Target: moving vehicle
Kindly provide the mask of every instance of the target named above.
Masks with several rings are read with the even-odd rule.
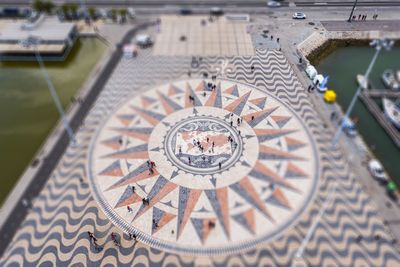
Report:
[[[223,10],[221,9],[223,8],[217,7],[212,7],[210,10],[210,14],[216,16],[220,16],[224,14]]]
[[[295,19],[306,19],[306,17],[305,13],[299,12],[297,12],[293,14],[292,18]]]
[[[383,109],[386,116],[390,121],[393,124],[398,128],[400,129],[400,103],[397,104],[391,100],[387,98],[383,98],[382,101],[383,105]]]
[[[192,10],[190,8],[186,7],[181,7],[179,13],[182,15],[188,15],[192,14]]]
[[[280,7],[281,5],[281,3],[274,1],[269,1],[268,3],[267,1],[267,6],[270,7],[274,8],[275,7]]]
[[[368,169],[372,176],[381,182],[387,182],[388,180],[388,178],[383,168],[383,167],[379,161],[375,159],[373,159],[368,162]]]
[[[381,77],[384,84],[388,89],[396,90],[400,90],[400,83],[396,81],[395,76],[395,74],[393,70],[388,69],[383,72]]]

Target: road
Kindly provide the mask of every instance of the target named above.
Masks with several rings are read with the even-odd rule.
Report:
[[[245,7],[266,7],[266,0],[249,0],[245,1],[241,0],[170,0],[93,0],[83,0],[87,5],[100,6],[118,6],[149,7],[174,6],[197,6],[195,7],[204,6],[219,6],[224,7],[228,6]],[[283,6],[288,6],[290,5],[306,7],[319,6],[352,6],[354,2],[353,0],[344,0],[340,1],[336,0],[305,0],[301,1],[285,0],[281,2]],[[374,1],[368,0],[358,1],[358,6],[372,6],[376,7],[381,6],[400,6],[400,1],[396,0],[380,0]],[[10,5],[14,6],[17,5],[26,6],[31,4],[32,0],[0,0],[0,5]],[[53,0],[53,2],[60,5],[64,3],[64,2],[80,4],[81,0]]]

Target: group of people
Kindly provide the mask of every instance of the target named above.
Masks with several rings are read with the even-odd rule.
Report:
[[[313,85],[309,85],[307,91],[310,92],[314,90],[315,90],[315,86]]]
[[[154,174],[154,169],[156,166],[155,162],[153,161],[147,160],[147,164],[149,172],[149,176],[150,175]]]
[[[94,246],[97,251],[101,251],[103,248],[103,246],[98,245],[97,240],[97,238],[95,237],[93,232],[87,231],[88,236],[90,241]],[[121,245],[120,241],[118,240],[117,235],[115,232],[112,232],[110,236],[111,238],[111,239],[115,245],[115,246],[120,247]],[[136,241],[137,240],[137,236],[135,234],[129,233],[127,234],[129,239],[132,240],[132,239]]]
[[[358,20],[365,21],[367,18],[367,14],[359,14],[358,17],[355,15],[352,16],[352,20]],[[374,14],[373,17],[374,20],[376,20],[378,16],[378,14]]]
[[[88,231],[87,231],[89,238],[90,241],[94,246],[96,250],[100,251],[102,250],[102,246],[98,245],[97,240],[97,239],[92,232]]]

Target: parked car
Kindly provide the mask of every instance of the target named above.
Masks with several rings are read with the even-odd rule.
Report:
[[[274,1],[269,1],[268,3],[267,1],[267,6],[270,7],[275,8],[276,7],[280,7],[281,5],[281,3]]]
[[[292,17],[294,19],[306,19],[306,17],[305,13],[299,12],[295,12]]]
[[[141,47],[143,48],[151,46],[153,43],[152,39],[151,39],[150,35],[146,34],[139,34],[141,35],[137,35],[136,40],[136,44]]]

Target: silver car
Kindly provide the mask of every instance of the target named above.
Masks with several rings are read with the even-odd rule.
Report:
[[[267,6],[270,7],[280,7],[281,5],[281,3],[274,1],[269,1],[268,3],[267,1]]]
[[[299,12],[295,12],[297,13],[294,13],[292,18],[295,19],[306,19],[306,17],[305,13]]]

